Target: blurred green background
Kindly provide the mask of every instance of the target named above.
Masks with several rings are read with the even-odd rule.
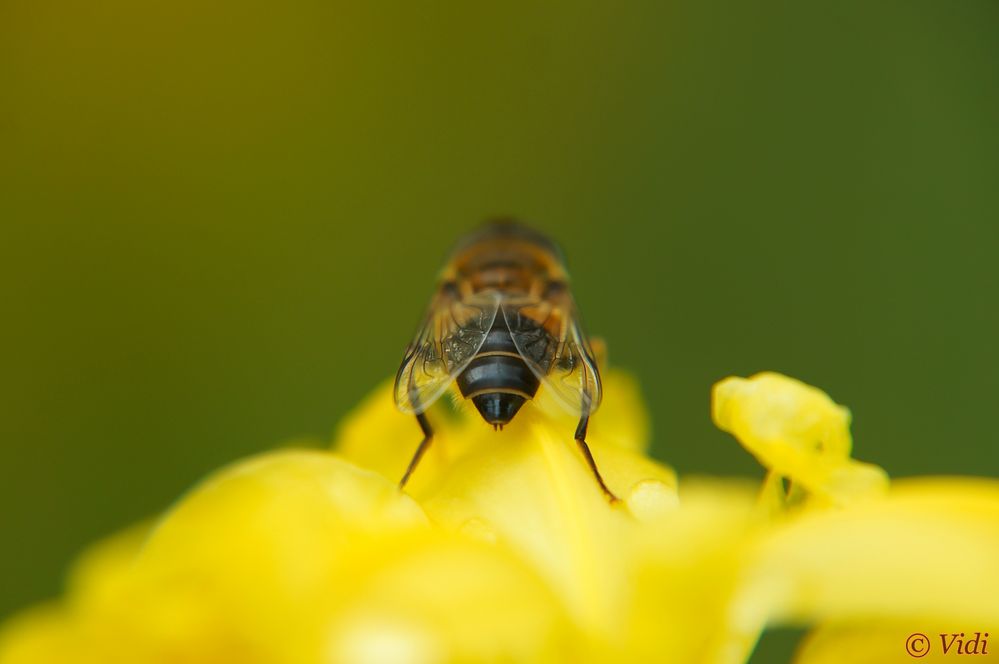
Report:
[[[941,473],[999,474],[999,448],[993,420],[999,395],[999,267],[999,4],[991,0],[844,2],[676,0],[654,3],[365,4],[353,7],[325,2],[6,2],[0,3],[0,435],[0,615],[58,591],[65,566],[83,545],[136,519],[155,513],[204,473],[228,461],[300,435],[327,438],[337,422],[374,384],[394,372],[451,241],[489,215],[514,214],[552,233],[564,246],[588,329],[607,340],[612,361],[639,374],[654,415],[655,453],[682,472],[761,475],[755,462],[709,423],[708,388],[724,375],[775,369],[816,384],[853,409],[857,457],[882,464],[894,475]]]

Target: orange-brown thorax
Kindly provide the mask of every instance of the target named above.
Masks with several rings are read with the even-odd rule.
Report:
[[[462,295],[467,296],[485,290],[496,290],[508,296],[530,296],[536,300],[542,299],[551,283],[564,283],[567,277],[565,269],[554,252],[531,238],[514,235],[483,232],[480,236],[455,252],[442,276],[442,281],[454,283]]]

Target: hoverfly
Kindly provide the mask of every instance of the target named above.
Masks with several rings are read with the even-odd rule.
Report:
[[[603,481],[585,439],[589,419],[601,402],[601,377],[588,341],[581,329],[559,248],[538,232],[508,220],[489,223],[457,243],[439,279],[439,284],[423,322],[407,350],[396,377],[394,394],[397,407],[405,413],[415,415],[424,436],[400,482],[403,488],[432,441],[433,431],[424,411],[456,382],[462,396],[471,400],[485,421],[498,430],[511,421],[526,401],[533,399],[542,383],[564,407],[579,417],[574,439],[602,491],[613,502],[618,500]]]

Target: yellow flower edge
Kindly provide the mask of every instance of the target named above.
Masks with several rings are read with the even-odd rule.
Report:
[[[824,392],[794,379],[772,372],[764,372],[749,378],[730,377],[718,382],[712,389],[712,419],[720,429],[730,433],[772,473],[771,484],[776,484],[776,478],[785,478],[804,487],[814,502],[837,505],[884,494],[888,485],[888,475],[877,466],[856,461],[850,458],[852,443],[849,427],[851,416],[848,409],[836,403]]]
[[[429,413],[439,435],[404,494],[396,484],[420,437],[414,420],[393,410],[389,385],[380,386],[341,426],[332,451],[281,450],[239,461],[202,481],[153,524],[141,525],[95,546],[78,561],[63,599],[15,615],[0,628],[0,664],[67,662],[593,662],[620,661],[745,662],[762,630],[774,624],[816,624],[798,654],[800,662],[831,661],[837,652],[905,653],[899,632],[999,626],[999,483],[981,478],[920,478],[888,482],[883,470],[850,458],[849,413],[819,390],[775,373],[726,380],[713,389],[712,416],[720,428],[730,432],[768,469],[763,488],[732,479],[677,479],[672,470],[646,457],[649,421],[633,378],[609,370],[604,406],[592,422],[590,444],[609,485],[624,501],[613,507],[602,495],[571,440],[575,422],[540,403],[526,409],[499,435],[459,401],[441,403]]]
[[[565,638],[568,628],[555,597],[531,569],[501,547],[432,529],[419,506],[387,480],[326,453],[315,451],[280,451],[243,461],[206,480],[169,512],[145,538],[112,539],[86,556],[77,582],[64,604],[15,620],[0,638],[0,662],[384,662],[404,653],[407,661],[439,661],[444,653],[455,661],[527,661],[572,648]],[[458,582],[444,585],[435,582],[445,576]]]

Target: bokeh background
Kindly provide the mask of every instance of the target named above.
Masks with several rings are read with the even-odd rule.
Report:
[[[999,474],[995,419],[999,397],[999,5],[992,0],[930,1],[667,0],[659,3],[377,3],[100,0],[56,3],[4,0],[0,5],[0,555],[0,615],[58,591],[65,566],[85,543],[157,511],[211,468],[294,437],[327,440],[340,417],[396,367],[451,241],[489,215],[516,215],[555,235],[564,247],[588,328],[608,341],[611,360],[638,373],[654,416],[655,454],[682,472],[760,475],[756,463],[709,423],[709,385],[725,375],[776,369],[820,386],[853,409],[856,454],[899,475],[938,473]]]

